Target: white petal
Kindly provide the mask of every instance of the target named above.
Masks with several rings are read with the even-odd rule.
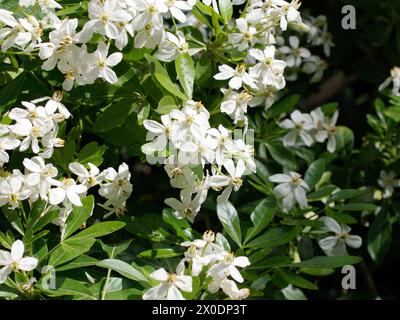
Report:
[[[14,242],[11,249],[11,256],[14,261],[19,261],[23,256],[25,248],[24,243],[20,240],[18,240]]]
[[[27,258],[22,258],[18,263],[18,267],[20,270],[27,271],[31,271],[35,269],[37,267],[38,261],[36,258],[30,257],[25,257]]]
[[[161,281],[166,281],[168,278],[168,273],[164,270],[166,269],[161,268],[157,270],[150,274],[150,277],[156,280]]]

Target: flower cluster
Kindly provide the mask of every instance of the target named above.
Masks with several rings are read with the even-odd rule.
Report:
[[[316,82],[320,80],[327,65],[319,56],[314,55],[306,48],[300,46],[300,38],[296,36],[290,36],[287,45],[282,32],[287,30],[288,25],[297,30],[308,32],[307,44],[311,46],[323,46],[325,55],[329,56],[332,43],[330,34],[327,30],[326,18],[322,16],[309,18],[307,24],[303,23],[299,12],[300,2],[295,0],[290,3],[281,0],[265,2],[259,0],[252,1],[240,18],[235,21],[236,27],[228,36],[228,42],[231,49],[246,53],[243,62],[238,63],[234,68],[226,64],[219,66],[219,73],[213,77],[218,80],[229,80],[229,89],[223,88],[224,99],[221,105],[221,111],[229,115],[233,120],[235,124],[245,125],[247,121],[246,115],[248,106],[253,107],[261,105],[268,109],[276,99],[276,93],[285,87],[287,80],[297,80],[299,70],[308,74],[313,74],[311,81]],[[283,76],[286,69],[288,69],[287,75]]]
[[[170,275],[162,268],[157,270],[150,275],[153,279],[161,282],[156,286],[144,292],[143,299],[159,300],[172,299],[182,300],[184,298],[180,290],[187,292],[192,292],[192,277],[198,277],[203,271],[209,280],[208,290],[211,293],[216,293],[221,289],[231,300],[246,299],[249,295],[249,288],[238,289],[237,283],[242,283],[244,280],[237,267],[243,268],[250,265],[249,259],[244,256],[235,257],[233,253],[228,252],[214,242],[216,236],[212,231],[208,231],[203,234],[203,239],[198,239],[191,241],[183,242],[181,245],[188,248],[184,255],[184,257],[178,265],[176,273]],[[185,274],[185,269],[186,263],[188,267]]]
[[[283,143],[285,147],[295,147],[301,145],[310,146],[317,142],[322,143],[328,139],[327,150],[332,153],[336,150],[336,135],[337,129],[336,124],[338,117],[338,111],[335,111],[331,117],[327,117],[324,113],[321,108],[317,108],[309,114],[301,112],[297,110],[290,114],[290,119],[286,119],[279,124],[280,127],[289,131],[283,138]]]
[[[247,173],[255,171],[255,164],[253,158],[254,151],[252,146],[245,143],[243,139],[232,139],[230,131],[221,125],[217,129],[210,126],[209,120],[210,114],[201,102],[196,102],[189,100],[181,110],[175,109],[168,114],[161,116],[161,123],[153,120],[145,120],[143,124],[149,132],[148,138],[152,141],[142,146],[142,151],[149,157],[161,156],[160,162],[165,163],[165,169],[171,180],[172,187],[181,189],[180,201],[174,198],[166,199],[166,203],[174,209],[177,217],[182,218],[188,218],[192,223],[206,198],[209,188],[216,190],[224,190],[218,198],[219,203],[227,201],[232,191],[237,191],[242,185],[242,176]]]
[[[21,152],[31,152],[35,155],[30,158],[26,157],[22,162],[24,169],[24,173],[17,169],[10,172],[4,171],[0,181],[0,206],[8,205],[12,208],[21,208],[21,201],[28,200],[31,204],[39,199],[46,201],[48,205],[44,212],[59,209],[59,217],[53,223],[60,225],[62,230],[67,218],[75,206],[82,206],[81,198],[86,196],[88,189],[100,185],[99,194],[107,200],[102,206],[109,212],[104,216],[107,217],[113,213],[120,215],[125,211],[125,202],[129,197],[132,191],[129,169],[126,164],[121,164],[117,173],[112,167],[101,171],[91,163],[87,163],[89,170],[82,164],[75,162],[69,164],[69,169],[78,179],[60,176],[58,168],[50,161],[55,149],[64,147],[64,141],[58,137],[59,123],[70,117],[70,113],[61,102],[62,95],[57,91],[52,97],[47,97],[29,102],[22,102],[23,108],[15,107],[6,114],[13,122],[8,125],[2,124],[0,128],[0,161],[2,166],[10,160],[7,151],[17,149]],[[42,106],[38,103],[46,103]]]

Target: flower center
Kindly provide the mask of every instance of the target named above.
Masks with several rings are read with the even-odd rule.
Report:
[[[183,170],[181,168],[177,167],[173,169],[172,169],[171,173],[173,177],[181,176],[183,174]]]
[[[17,194],[13,193],[12,192],[9,196],[9,201],[12,203],[18,203],[19,198]]]
[[[167,281],[169,285],[173,285],[176,281],[177,279],[176,274],[168,274],[168,276]]]
[[[108,23],[109,19],[109,15],[106,13],[102,13],[102,14],[99,18],[100,21],[104,24]]]
[[[232,177],[232,183],[235,187],[236,186],[240,187],[242,185],[243,181],[242,179],[238,177],[234,177],[233,179]]]
[[[35,126],[32,129],[32,136],[38,138],[36,137],[40,137],[41,133],[41,131],[39,127]]]
[[[105,68],[107,64],[106,60],[102,59],[101,59],[99,60],[98,60],[97,64],[100,69],[104,69]]]

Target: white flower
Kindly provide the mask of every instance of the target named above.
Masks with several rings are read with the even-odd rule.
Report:
[[[280,127],[291,130],[284,136],[283,141],[285,147],[295,146],[297,137],[299,136],[306,146],[311,146],[314,141],[312,137],[309,132],[314,126],[311,116],[307,114],[304,114],[297,110],[293,111],[290,116],[291,119],[286,119],[279,124]]]
[[[337,130],[336,123],[339,115],[338,111],[335,111],[331,119],[326,119],[324,125],[327,131],[328,135],[328,137],[327,150],[331,153],[335,152],[336,148],[336,136]]]
[[[5,266],[0,269],[0,284],[4,283],[9,275],[13,271],[19,270],[26,271],[31,271],[35,269],[38,263],[37,259],[33,257],[23,257],[25,249],[24,243],[20,240],[16,240],[13,244],[11,248],[11,252],[0,250],[0,266]]]
[[[116,39],[119,35],[119,31],[117,25],[120,23],[124,23],[129,22],[132,18],[128,12],[124,10],[120,7],[117,0],[105,0],[104,2],[92,1],[89,4],[89,9],[88,7],[90,21],[85,24],[79,36],[82,42],[88,42],[95,31],[101,34],[106,36],[111,39]]]
[[[6,150],[13,150],[17,148],[20,144],[20,141],[17,139],[10,137],[1,137],[0,140],[0,165],[1,167],[4,163],[8,163],[9,159],[9,156]]]
[[[226,295],[228,295],[231,300],[237,300],[246,299],[250,294],[250,290],[246,288],[240,289],[238,289],[237,284],[232,280],[225,278],[220,282],[220,286],[223,291]]]
[[[208,134],[214,138],[217,142],[217,146],[215,152],[215,159],[218,166],[221,166],[225,160],[225,158],[224,153],[229,150],[231,150],[235,147],[231,139],[231,135],[229,131],[222,125],[218,125],[218,129],[214,128],[209,129]]]
[[[188,189],[192,188],[195,183],[196,176],[191,169],[187,166],[182,164],[175,160],[175,158],[172,154],[170,157],[166,159],[164,168],[168,175],[170,179],[171,186],[175,188],[184,189]]]
[[[48,121],[44,122],[39,120],[35,121],[37,125],[33,125],[31,121],[24,119],[20,119],[16,124],[12,126],[11,131],[18,136],[24,137],[20,145],[19,151],[26,151],[31,146],[33,152],[37,154],[40,150],[39,143],[39,138],[43,137],[51,130],[52,124]]]
[[[108,49],[107,45],[102,41],[98,46],[97,50],[93,53],[95,66],[94,65],[93,72],[99,77],[112,84],[116,83],[118,80],[116,73],[110,68],[119,64],[122,59],[122,53],[118,52],[112,54],[108,56]]]
[[[84,44],[81,48],[77,47],[72,47],[72,54],[66,58],[60,60],[57,65],[59,70],[64,74],[65,78],[62,86],[64,90],[69,91],[73,88],[74,81],[75,82],[80,85],[91,84],[95,81],[98,76],[98,73],[95,68],[90,68],[90,64],[93,59],[93,55],[88,53]]]
[[[346,225],[341,225],[335,221],[332,217],[323,217],[319,219],[324,223],[327,230],[335,234],[334,236],[330,236],[320,240],[319,245],[324,252],[328,255],[335,255],[342,256],[347,254],[346,249],[346,245],[352,248],[358,248],[362,245],[362,241],[361,237],[349,234],[351,228]]]
[[[71,115],[71,114],[68,109],[67,109],[63,103],[61,103],[63,96],[62,91],[55,91],[52,97],[45,97],[33,100],[32,103],[38,103],[43,101],[47,101],[45,107],[47,114],[52,115],[54,114],[56,110],[62,115],[64,119],[61,120],[68,119]]]
[[[235,69],[225,64],[220,66],[219,67],[219,74],[214,75],[214,79],[219,80],[225,80],[230,79],[229,84],[230,88],[238,90],[242,87],[243,83],[251,87],[255,87],[254,79],[246,72],[246,68],[244,64],[237,65]]]
[[[185,292],[192,292],[192,278],[189,276],[183,275],[183,268],[178,265],[177,272],[176,274],[166,272],[165,269],[161,268],[157,270],[150,274],[150,277],[160,282],[157,286],[149,289],[144,293],[143,298],[145,300],[185,300],[180,291],[181,290]]]
[[[180,193],[180,197],[181,201],[174,198],[169,198],[165,200],[165,204],[169,206],[174,210],[174,214],[178,219],[182,219],[186,218],[193,223],[195,218],[201,207],[200,199],[201,193],[199,193],[192,199],[193,193],[189,190],[182,190]]]
[[[326,119],[325,115],[320,107],[316,109],[312,111],[311,111],[310,115],[312,119],[314,126],[313,131],[313,135],[316,141],[320,142],[321,143],[325,141],[328,137],[328,132],[325,126],[326,120]]]
[[[109,168],[105,170],[105,180],[108,182],[102,184],[99,190],[99,194],[103,197],[109,200],[105,203],[120,203],[121,199],[125,200],[129,198],[129,197],[132,192],[132,185],[130,182],[131,173],[130,175],[128,164],[123,163],[118,167],[118,172],[113,168]]]
[[[61,203],[66,200],[70,201],[73,205],[78,206],[82,206],[82,203],[80,197],[87,191],[87,187],[81,184],[79,185],[76,184],[75,180],[69,178],[65,178],[61,181],[52,180],[52,185],[57,187],[49,190],[49,202],[53,205],[57,205]]]
[[[289,174],[276,174],[269,177],[269,181],[280,184],[274,188],[273,192],[278,198],[282,198],[282,203],[284,211],[288,211],[293,208],[297,201],[301,208],[307,207],[306,190],[310,189],[306,183],[305,183],[300,174],[291,171]]]
[[[147,120],[143,121],[143,125],[151,134],[151,139],[155,139],[154,140],[142,146],[142,152],[146,154],[152,154],[156,151],[163,151],[166,149],[169,139],[173,135],[176,128],[173,126],[172,121],[170,115],[161,115],[161,124],[153,120]]]
[[[177,0],[165,0],[165,3],[168,8],[168,9],[172,16],[180,22],[182,23],[186,22],[186,16],[184,12],[182,11],[188,11],[192,10],[192,5],[190,5],[187,1]]]
[[[239,28],[240,33],[232,33],[228,35],[228,41],[233,44],[237,46],[237,50],[242,51],[248,49],[249,45],[253,47],[256,42],[257,44],[257,39],[256,35],[258,30],[254,27],[248,25],[247,21],[243,18],[238,18],[240,19],[236,19],[236,23],[238,30]]]
[[[311,54],[309,50],[305,48],[299,47],[299,42],[300,44],[299,38],[296,36],[290,36],[289,41],[290,47],[286,46],[281,47],[279,50],[286,55],[286,60],[288,68],[289,67],[298,67],[302,64],[302,59],[311,57]]]
[[[281,13],[282,11],[280,22],[280,26],[283,31],[287,30],[288,23],[293,22],[301,22],[301,18],[300,14],[298,10],[301,4],[302,3],[298,0],[292,0],[290,4],[285,1],[279,1],[282,2]]]
[[[213,243],[215,239],[215,233],[210,230],[203,233],[203,239],[196,239],[193,241],[188,241],[181,243],[181,246],[187,247],[191,247],[193,246],[197,248],[198,252],[200,252],[202,257],[206,257],[208,259],[209,263],[222,260],[223,259],[225,250],[217,244]]]
[[[380,173],[380,177],[378,181],[379,186],[383,188],[383,197],[385,198],[389,198],[393,195],[394,191],[394,188],[396,188],[400,187],[400,179],[396,179],[396,172],[392,171],[387,172],[383,170]]]
[[[47,200],[47,195],[50,188],[53,180],[52,178],[56,177],[59,171],[51,164],[45,164],[43,158],[37,156],[31,159],[25,158],[23,162],[24,167],[29,171],[26,177],[25,182],[29,187],[37,186],[39,190],[39,193],[42,199]]]
[[[243,125],[247,123],[247,119],[245,115],[247,113],[247,109],[248,105],[253,98],[253,96],[246,90],[239,92],[234,91],[225,89],[220,89],[224,94],[224,98],[220,106],[221,112],[227,113],[234,121],[234,124],[238,124]]]
[[[223,164],[229,175],[229,176],[218,174],[219,175],[214,175],[209,178],[209,183],[210,187],[217,188],[226,187],[222,194],[218,196],[217,200],[219,203],[226,202],[229,198],[232,191],[238,191],[243,183],[242,177],[246,169],[245,163],[242,159],[238,160],[236,168],[235,167],[233,160],[229,159],[224,162]]]
[[[18,47],[23,47],[32,40],[32,36],[31,32],[25,30],[23,25],[22,25],[21,21],[17,21],[14,17],[12,12],[8,11],[9,10],[0,9],[0,22],[8,27],[0,28],[0,40],[4,40],[1,46],[2,51],[7,51],[11,47],[15,45]]]
[[[23,188],[23,176],[14,176],[14,175],[4,179],[0,183],[0,207],[6,204],[10,204],[12,208],[16,208],[20,206],[20,202],[27,199],[32,191]]]
[[[100,173],[100,171],[96,166],[89,162],[88,161],[87,165],[90,169],[88,170],[81,164],[77,162],[76,162],[69,164],[69,170],[73,173],[78,176],[78,181],[84,185],[88,188],[92,187],[99,184],[103,181],[105,177],[105,173]]]
[[[390,72],[390,77],[389,77],[380,85],[379,90],[381,91],[385,89],[387,87],[393,82],[392,94],[396,96],[400,96],[400,67],[393,67]]]
[[[46,60],[42,66],[43,69],[48,71],[53,69],[56,65],[59,59],[65,59],[72,54],[72,49],[79,41],[77,37],[76,29],[78,25],[78,19],[64,19],[57,28],[49,33],[49,38],[50,42],[42,43],[39,46],[39,56],[42,60]]]
[[[231,276],[236,282],[242,283],[244,280],[237,267],[243,268],[249,266],[250,262],[248,258],[244,256],[235,257],[233,253],[225,252],[222,257],[221,261],[215,264],[208,270],[207,275],[212,277],[213,279],[219,281],[217,280],[225,278]]]
[[[192,276],[198,276],[201,272],[204,266],[208,265],[211,261],[209,257],[200,255],[202,254],[201,250],[199,251],[195,245],[191,245],[187,250],[184,255],[184,257],[181,263],[188,262],[190,262],[191,266],[191,272]]]
[[[168,12],[168,8],[164,0],[135,0],[132,5],[133,5],[133,9],[138,10],[136,11],[141,12],[134,18],[133,23],[134,30],[140,30],[147,27],[144,26],[154,25],[158,25],[158,27],[161,27],[163,22],[161,14]]]
[[[307,73],[308,74],[313,74],[312,78],[310,79],[310,83],[315,83],[321,80],[323,76],[324,72],[328,67],[328,64],[318,56],[314,55],[304,60],[306,61],[305,62],[302,68],[303,72]]]
[[[286,66],[286,62],[279,60],[275,59],[275,46],[267,46],[263,51],[256,49],[249,49],[249,55],[259,61],[255,66],[250,68],[249,71],[250,75],[254,77],[254,78],[259,77],[261,82],[265,85],[270,85],[274,86],[279,89],[282,89],[285,85],[285,80],[283,76],[283,73]]]
[[[191,56],[204,49],[202,48],[190,48],[182,32],[178,31],[176,35],[169,32],[166,32],[164,37],[158,48],[159,50],[157,54],[155,55],[159,60],[169,62],[175,60],[178,56],[178,55],[187,53]]]
[[[143,28],[140,28],[134,40],[134,47],[137,48],[143,48],[143,47],[151,49],[155,48],[155,47],[161,43],[164,37],[165,32],[162,26],[163,25],[150,23],[149,21]]]

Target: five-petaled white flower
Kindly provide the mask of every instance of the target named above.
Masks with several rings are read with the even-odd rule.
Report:
[[[10,275],[12,271],[16,271],[20,270],[25,271],[31,271],[35,269],[38,263],[37,259],[33,257],[23,257],[25,249],[24,243],[20,240],[18,240],[13,243],[11,248],[11,252],[0,250],[0,266],[5,266],[0,269],[0,284],[4,283],[9,275]]]
[[[160,282],[156,287],[151,288],[144,293],[143,298],[145,300],[185,300],[180,290],[187,292],[192,292],[192,278],[189,276],[183,275],[184,267],[180,264],[177,269],[177,273],[167,273],[165,269],[161,268],[157,270],[150,274],[151,278]]]
[[[284,211],[288,211],[293,208],[297,201],[301,208],[307,207],[306,192],[309,188],[305,181],[302,179],[300,174],[291,171],[289,174],[276,174],[269,177],[269,181],[280,184],[274,188],[273,192],[278,198],[282,198],[282,203]]]
[[[322,250],[328,255],[335,255],[342,256],[347,254],[346,245],[352,248],[358,248],[362,245],[362,241],[361,237],[354,235],[350,235],[351,228],[346,225],[340,225],[337,221],[330,217],[323,217],[319,219],[324,223],[326,228],[328,232],[334,233],[334,235],[321,239],[318,243]]]

